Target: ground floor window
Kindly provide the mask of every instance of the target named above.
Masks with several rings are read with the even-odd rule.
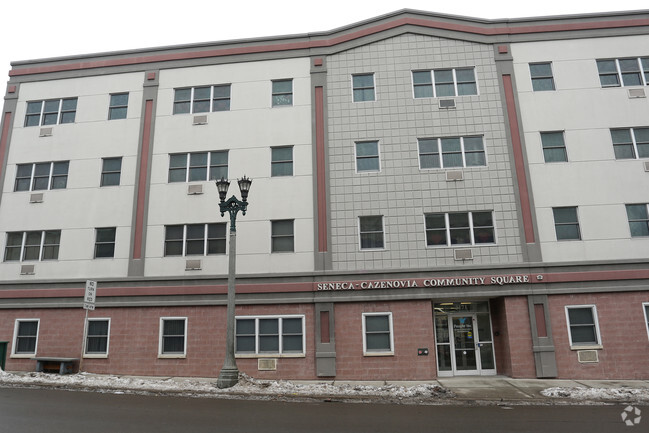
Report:
[[[236,318],[235,354],[240,355],[304,355],[305,340],[304,325],[305,315],[291,315],[289,316],[241,316]]]
[[[580,305],[578,306],[565,306],[570,342],[570,346],[578,346],[601,345],[601,340],[599,334],[596,305]]]
[[[21,356],[32,356],[36,354],[39,324],[39,319],[18,319],[15,323],[14,339],[13,346],[12,355]]]
[[[108,355],[110,321],[110,319],[98,319],[94,318],[92,319],[88,319],[87,328],[87,333],[85,355]]]
[[[187,321],[187,317],[169,317],[169,318],[160,318],[160,331],[159,354],[162,357],[184,357],[186,353],[186,343]]]
[[[363,318],[362,322],[363,330],[363,347],[364,355],[390,355],[394,354],[394,350],[392,313],[388,312],[386,313],[363,313]]]

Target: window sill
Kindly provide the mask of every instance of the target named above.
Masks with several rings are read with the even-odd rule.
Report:
[[[159,354],[158,357],[160,359],[184,359],[186,358],[186,354]]]
[[[599,344],[592,344],[590,345],[572,345],[570,346],[570,350],[575,350],[573,351],[582,350],[599,350],[603,349],[603,345]]]
[[[83,358],[86,359],[106,359],[108,358],[108,354],[84,354]]]
[[[12,354],[11,353],[10,358],[15,359],[30,359],[35,357],[36,355],[36,353],[30,353],[28,354]]]
[[[269,358],[304,358],[306,357],[305,353],[285,354],[280,354],[277,353],[273,354],[235,354],[235,358],[240,359],[238,358],[245,359]]]
[[[362,355],[369,357],[379,357],[394,356],[394,352],[392,351],[387,351],[385,352],[364,352],[364,354]]]

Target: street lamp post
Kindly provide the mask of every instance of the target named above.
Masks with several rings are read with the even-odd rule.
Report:
[[[241,200],[238,200],[234,195],[226,200],[226,197],[230,183],[227,179],[222,178],[216,182],[220,200],[219,206],[222,217],[227,210],[230,216],[229,257],[227,301],[226,349],[226,355],[224,364],[220,372],[217,382],[217,388],[228,388],[237,384],[239,372],[236,363],[234,352],[235,305],[235,284],[236,262],[236,217],[239,210],[245,216],[248,204],[247,199],[252,180],[244,176],[237,180],[241,194]]]

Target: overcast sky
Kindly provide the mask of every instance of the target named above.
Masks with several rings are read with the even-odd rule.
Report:
[[[181,44],[326,31],[405,8],[448,14],[489,19],[531,17],[554,15],[649,9],[648,0],[591,1],[557,0],[532,1],[528,0],[469,0],[436,2],[429,0],[326,0],[322,1],[296,0],[193,0],[176,2],[168,0],[113,0],[105,2],[96,2],[89,0],[25,0],[0,3],[0,34],[2,42],[0,48],[0,71],[6,79],[12,61]]]

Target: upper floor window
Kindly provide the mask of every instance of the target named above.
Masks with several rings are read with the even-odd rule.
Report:
[[[294,252],[294,220],[275,220],[271,222],[271,252]]]
[[[45,230],[42,231],[8,232],[4,259],[6,261],[27,261],[58,260],[61,230]]]
[[[289,106],[293,105],[293,83],[292,79],[286,79],[282,80],[272,80],[272,107],[281,106]]]
[[[422,139],[418,139],[419,147],[420,169],[484,166],[486,165],[486,158],[482,136],[473,136],[471,137],[454,137]]]
[[[77,103],[77,98],[55,99],[51,100],[33,101],[27,102],[26,116],[24,126],[54,125],[59,124],[74,123],[75,119]]]
[[[30,191],[54,189],[65,189],[67,184],[69,161],[62,161],[58,162],[48,162],[40,163],[18,164],[14,191]]]
[[[550,91],[555,90],[552,68],[551,62],[544,62],[542,63],[530,63],[529,65],[532,82],[532,86],[534,91]]]
[[[368,74],[360,74],[352,75],[353,101],[356,102],[375,101],[375,95],[374,74],[370,73]]]
[[[495,233],[492,212],[486,211],[484,212],[429,213],[425,215],[425,225],[427,246],[441,246],[464,245],[488,244],[495,243]]]
[[[383,216],[379,215],[377,216],[363,216],[359,217],[359,224],[360,246],[361,249],[384,249],[384,237]]]
[[[616,159],[630,159],[649,158],[649,127],[645,127],[641,128],[612,129],[611,132],[613,147]]]
[[[276,316],[242,316],[236,317],[236,329],[235,334],[236,354],[243,355],[275,354],[282,355],[304,355],[305,348],[304,316],[300,315]]]
[[[223,84],[221,85],[207,86],[175,89],[174,99],[173,114],[198,113],[224,111],[230,110],[230,102],[231,84]]]
[[[109,120],[125,119],[127,115],[129,93],[119,93],[117,94],[110,94],[109,116],[108,115]]]
[[[551,162],[567,162],[567,156],[563,132],[559,131],[560,132],[541,132],[541,137],[544,159],[546,163]]]
[[[475,76],[475,68],[472,67],[468,68],[438,69],[437,70],[413,71],[413,89],[415,98],[460,96],[467,95],[477,95],[477,82]]]
[[[601,86],[606,87],[635,86],[640,86],[649,84],[649,57],[631,58],[597,60],[597,65]]]
[[[284,146],[282,147],[275,147],[271,148],[271,176],[293,176],[293,146]]]
[[[115,186],[120,184],[122,157],[116,157],[114,158],[102,158],[102,166],[101,179],[100,186]]]
[[[96,236],[94,256],[96,258],[114,258],[116,231],[116,227],[109,227],[107,228],[96,228]]]
[[[228,179],[228,151],[215,151],[211,152],[201,152],[174,154],[170,154],[169,177],[169,182],[183,182],[202,181],[217,180],[223,178]]]
[[[626,204],[626,210],[630,229],[631,237],[644,237],[649,236],[649,215],[648,204]]]
[[[356,156],[356,168],[357,172],[367,172],[380,171],[379,145],[378,141],[368,141],[364,142],[355,142]]]
[[[226,250],[226,223],[214,223],[210,224],[199,224],[171,225],[165,226],[165,247],[164,256],[206,255],[221,254],[225,254]]]
[[[557,208],[553,208],[553,213],[557,240],[581,240],[580,230],[577,212],[577,207],[559,207]]]

